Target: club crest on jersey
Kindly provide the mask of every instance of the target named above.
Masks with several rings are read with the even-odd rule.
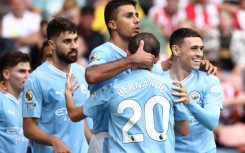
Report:
[[[196,91],[192,91],[190,94],[190,98],[194,101],[197,102],[200,98],[200,93]]]
[[[31,89],[27,89],[25,93],[25,98],[27,102],[31,102],[34,98],[33,91],[32,93]]]

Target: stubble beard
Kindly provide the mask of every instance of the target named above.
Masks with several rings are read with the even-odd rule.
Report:
[[[70,51],[66,54],[65,54],[61,51],[57,50],[56,52],[57,58],[58,56],[58,59],[67,64],[70,64],[76,62],[77,58],[78,55],[77,54],[78,54],[77,51],[78,50],[74,49]],[[76,54],[75,56],[70,56],[68,55],[72,53],[70,52],[76,52]]]

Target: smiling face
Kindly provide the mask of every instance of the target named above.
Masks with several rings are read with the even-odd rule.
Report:
[[[118,11],[117,17],[116,19],[111,21],[113,23],[112,30],[112,31],[116,31],[116,32],[121,38],[129,40],[130,39],[135,35],[140,32],[140,27],[139,22],[140,22],[138,13],[136,11],[135,7],[132,5],[124,5],[119,7],[117,13]]]
[[[54,55],[59,61],[67,64],[74,63],[77,59],[78,40],[78,36],[77,33],[72,33],[67,31],[67,32],[62,33],[54,40],[55,42],[55,44],[52,40],[50,41],[51,45],[52,51],[54,51],[53,57]]]
[[[203,58],[203,52],[204,46],[202,41],[200,37],[186,37],[183,42],[178,46],[179,52],[178,59],[179,57],[179,62],[183,69],[185,69],[189,71],[193,70],[191,69],[196,69],[196,70],[200,68],[201,61]]]

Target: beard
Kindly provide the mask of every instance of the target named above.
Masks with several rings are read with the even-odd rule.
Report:
[[[77,49],[73,49],[66,54],[63,52],[59,50],[56,51],[56,54],[59,59],[65,63],[70,64],[76,62],[77,58]],[[75,55],[71,55],[71,54],[75,52]]]

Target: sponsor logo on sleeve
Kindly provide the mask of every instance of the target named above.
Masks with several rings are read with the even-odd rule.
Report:
[[[210,90],[211,93],[220,93],[221,91],[221,90],[220,86],[213,86]]]
[[[31,102],[34,98],[33,91],[32,93],[31,89],[27,89],[25,93],[25,99],[27,102]]]
[[[98,57],[100,57],[96,54],[93,54],[91,57],[91,61],[99,60]]]
[[[34,98],[34,95],[31,89],[27,89],[25,93],[25,99],[27,102],[31,102]],[[25,103],[24,107],[28,109],[34,109],[36,106],[36,104],[34,103]]]

